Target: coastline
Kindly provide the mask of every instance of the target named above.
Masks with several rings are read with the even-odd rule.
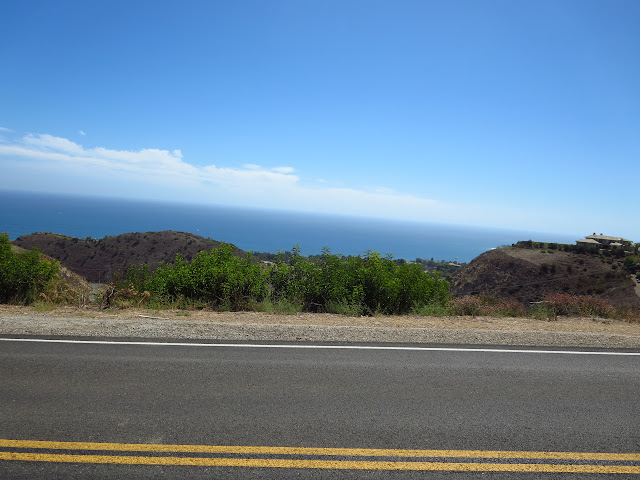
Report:
[[[298,244],[303,255],[317,255],[327,246],[334,254],[351,255],[365,255],[367,250],[378,251],[383,256],[390,253],[397,259],[413,260],[419,257],[440,260],[468,262],[487,250],[503,245],[509,245],[524,238],[539,237],[555,242],[572,241],[574,236],[525,231],[446,224],[307,213],[264,209],[152,201],[137,201],[76,195],[0,190],[0,200],[5,207],[0,213],[0,224],[13,240],[19,236],[39,232],[49,232],[80,238],[88,237],[101,238],[133,232],[150,232],[170,230],[190,233],[230,243],[245,251],[275,253],[279,250],[286,251]]]

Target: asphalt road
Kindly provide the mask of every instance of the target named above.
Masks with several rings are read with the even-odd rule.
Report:
[[[51,343],[0,341],[0,478],[424,478],[576,478],[640,478],[640,356],[525,352],[415,350],[317,348],[251,348],[246,345],[215,347],[202,346]],[[628,473],[573,471],[575,465],[615,467],[634,467]],[[503,470],[505,464],[544,465],[527,474]],[[564,452],[558,458],[540,458],[539,452]],[[418,466],[436,471],[393,471]],[[629,458],[606,456],[615,453],[636,454]],[[575,453],[606,453],[603,458]],[[80,444],[56,444],[35,442],[84,442]],[[291,450],[295,447],[316,448],[312,450]]]

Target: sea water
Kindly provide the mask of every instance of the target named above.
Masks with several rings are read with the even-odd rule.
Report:
[[[172,230],[192,233],[212,239],[231,243],[244,250],[275,253],[279,250],[286,251],[298,245],[304,255],[319,254],[323,247],[328,247],[332,253],[347,255],[363,255],[369,250],[408,260],[419,258],[468,262],[485,251],[521,240],[574,243],[574,236],[553,235],[530,232],[339,216],[334,216],[219,206],[194,205],[34,193],[0,191],[0,232],[8,233],[11,240],[20,236],[37,232],[50,232],[81,238],[89,237],[97,238],[131,232]]]

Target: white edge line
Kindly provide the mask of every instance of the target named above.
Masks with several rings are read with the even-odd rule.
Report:
[[[0,338],[0,341],[15,342],[86,344],[111,345],[169,346],[198,347],[253,348],[310,349],[364,350],[413,351],[427,351],[500,353],[558,354],[579,355],[639,356],[640,352],[583,351],[555,350],[502,349],[496,348],[472,348],[450,347],[413,347],[391,346],[343,345],[329,345],[253,344],[217,343],[158,342],[125,341],[76,340],[52,339],[10,338]]]

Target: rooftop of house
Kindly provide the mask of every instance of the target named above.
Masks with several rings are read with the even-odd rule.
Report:
[[[601,243],[596,240],[590,238],[587,238],[583,239],[577,240],[577,243],[591,244],[596,245],[601,245],[599,244]]]
[[[586,236],[586,239],[589,239],[597,241],[630,242],[632,242],[631,241],[622,237],[611,236],[603,235],[602,233],[598,235],[594,233],[594,234]]]

